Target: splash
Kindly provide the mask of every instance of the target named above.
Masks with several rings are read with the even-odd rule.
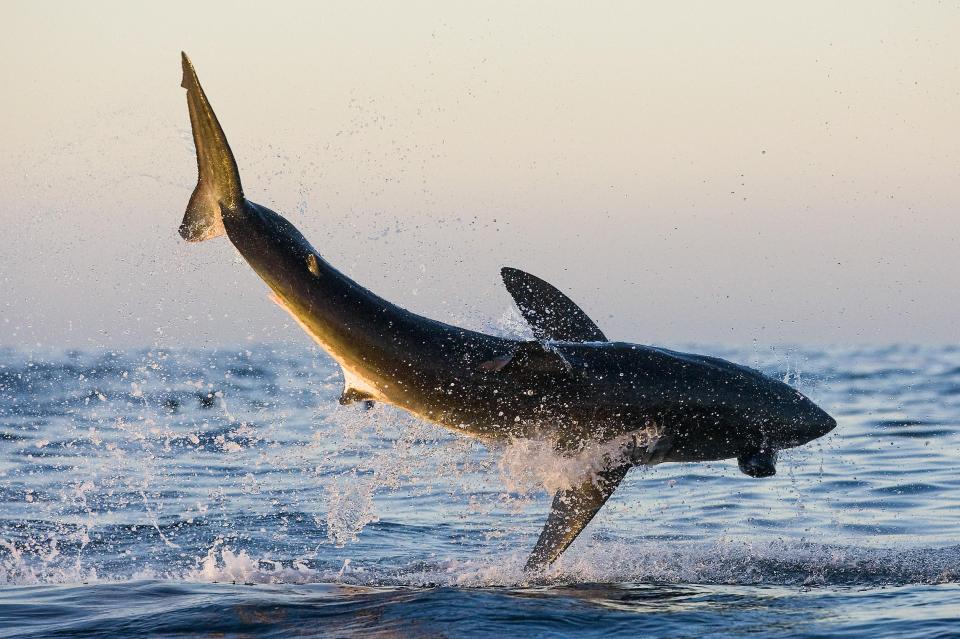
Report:
[[[347,558],[338,566],[315,568],[305,559],[282,562],[267,556],[253,557],[245,550],[236,551],[219,539],[198,562],[198,567],[166,578],[200,582],[257,583],[337,583],[372,586],[446,586],[475,588],[592,583],[651,583],[668,584],[785,585],[816,587],[851,585],[894,585],[960,583],[960,547],[937,549],[901,549],[854,547],[779,541],[756,541],[721,538],[711,542],[675,543],[645,540],[635,541],[620,540],[577,542],[577,551],[564,556],[545,573],[534,575],[523,572],[526,554],[519,550],[497,557],[445,559],[434,563],[415,562],[388,570]],[[45,581],[70,582],[76,575],[66,572]]]
[[[665,437],[663,430],[657,425],[651,423],[641,429],[605,442],[584,442],[581,448],[572,454],[562,452],[555,440],[538,438],[512,439],[504,449],[498,463],[501,478],[506,490],[526,495],[543,489],[551,495],[560,490],[568,490],[588,479],[596,481],[598,473],[613,465],[632,462],[652,456]]]
[[[522,565],[541,528],[551,494],[597,472],[598,461],[623,451],[599,448],[564,457],[550,441],[516,441],[493,451],[387,408],[336,407],[342,380],[330,361],[297,348],[260,347],[223,352],[147,350],[129,354],[55,353],[40,361],[10,352],[0,363],[0,495],[0,582],[13,584],[93,582],[137,578],[209,581],[481,586],[528,584]],[[742,477],[734,464],[664,465],[646,472],[632,470],[619,491],[571,549],[543,578],[550,584],[583,581],[660,581],[674,583],[896,584],[958,582],[960,561],[951,514],[958,508],[953,486],[958,438],[949,424],[959,408],[960,349],[801,355],[804,385],[841,365],[856,372],[833,381],[825,400],[848,408],[836,437],[785,456],[788,471],[764,482]],[[930,369],[928,385],[919,387],[909,370]]]

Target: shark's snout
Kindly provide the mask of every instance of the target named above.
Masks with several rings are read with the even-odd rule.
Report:
[[[824,411],[818,407],[814,406],[813,415],[808,420],[806,427],[808,437],[808,441],[824,436],[833,430],[837,425],[836,420]]]
[[[781,395],[782,400],[769,404],[770,412],[765,416],[763,425],[752,437],[745,438],[744,446],[737,456],[739,467],[744,474],[756,478],[769,477],[776,474],[777,451],[781,449],[801,446],[830,432],[837,426],[834,419],[810,400],[797,391],[790,389],[789,394]]]
[[[838,425],[833,417],[796,389],[776,380],[764,407],[756,413],[762,419],[759,428],[760,440],[751,442],[755,445],[770,446],[776,449],[792,448],[804,445],[831,432]]]
[[[799,407],[787,421],[787,426],[784,430],[785,440],[780,446],[787,447],[800,446],[823,436],[832,431],[837,425],[835,419],[807,398],[800,395]]]

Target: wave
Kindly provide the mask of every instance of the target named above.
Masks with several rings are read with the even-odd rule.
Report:
[[[346,558],[336,564],[311,558],[279,559],[274,556],[249,552],[218,540],[189,567],[174,570],[162,563],[144,566],[125,574],[111,574],[83,564],[82,559],[59,561],[56,547],[45,556],[28,554],[8,542],[0,542],[0,584],[11,585],[108,583],[147,579],[177,582],[250,584],[336,584],[377,587],[457,587],[476,588],[589,583],[616,583],[698,585],[861,586],[899,586],[929,584],[960,583],[960,545],[941,548],[876,548],[789,541],[756,541],[720,539],[709,542],[694,542],[599,540],[564,556],[546,572],[534,576],[523,572],[526,553],[518,551],[507,555],[398,563]]]

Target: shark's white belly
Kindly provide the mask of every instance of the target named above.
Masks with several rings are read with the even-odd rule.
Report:
[[[278,306],[286,311],[308,335],[330,355],[341,367],[344,378],[344,393],[351,391],[373,400],[387,403],[391,403],[382,390],[372,381],[364,377],[363,373],[353,366],[305,322],[297,314],[283,299],[279,294],[275,292],[269,296]]]

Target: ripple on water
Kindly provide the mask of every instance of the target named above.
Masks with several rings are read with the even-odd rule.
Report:
[[[563,632],[682,635],[696,622],[699,635],[799,630],[826,634],[942,631],[894,610],[887,597],[923,608],[925,619],[944,620],[959,602],[960,551],[955,544],[960,505],[957,474],[960,349],[904,347],[792,351],[789,367],[781,353],[726,349],[725,356],[792,379],[839,418],[838,428],[823,441],[781,455],[777,476],[758,481],[739,474],[736,463],[670,464],[633,471],[597,518],[540,583],[531,583],[521,569],[546,514],[550,497],[516,476],[503,456],[382,407],[365,413],[336,405],[340,381],[333,362],[307,348],[256,347],[224,351],[146,349],[129,353],[53,353],[30,357],[10,349],[0,350],[0,577],[0,619],[44,632],[59,624],[76,634],[102,629],[126,636],[214,628],[227,634],[265,630],[281,636],[294,627],[323,634],[485,629],[503,634]],[[75,584],[85,581],[91,585],[27,588],[28,584]],[[259,583],[249,590],[210,582]],[[884,616],[887,626],[871,625],[868,615]]]

